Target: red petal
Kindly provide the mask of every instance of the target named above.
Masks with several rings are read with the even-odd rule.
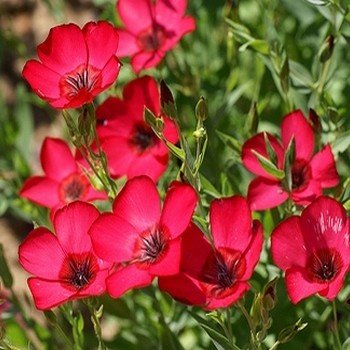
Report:
[[[91,225],[99,217],[99,211],[91,204],[79,201],[74,201],[56,212],[53,223],[57,237],[63,249],[68,253],[84,253],[89,252],[92,248],[91,238],[88,234]]]
[[[40,155],[42,167],[47,176],[52,179],[59,181],[72,174],[78,172],[78,168],[75,160],[68,146],[64,141],[60,139],[46,137],[44,141],[41,151]]]
[[[101,74],[101,79],[102,77],[101,87],[98,89],[93,89],[91,93],[95,96],[96,96],[101,92],[111,86],[115,81],[119,73],[121,67],[121,63],[120,62],[116,56],[114,56],[110,58],[110,59],[102,69]]]
[[[114,273],[108,277],[106,281],[108,293],[114,298],[118,298],[131,289],[142,288],[151,284],[154,277],[149,274],[147,270],[143,270],[139,268],[134,264],[122,268]]]
[[[307,187],[301,190],[296,189],[292,191],[291,196],[294,202],[298,204],[299,205],[307,205],[314,201],[315,199],[316,198],[322,194],[322,190],[321,186],[319,182],[313,179],[311,179],[307,185]]]
[[[104,270],[98,271],[96,275],[94,280],[85,288],[78,292],[75,296],[80,298],[83,297],[95,296],[103,294],[106,290],[106,280],[108,276],[108,270],[106,269]]]
[[[160,113],[160,99],[158,85],[156,81],[152,77],[148,76],[143,77],[139,78],[132,81],[126,85],[123,91],[123,95],[124,101],[128,104],[130,112],[139,117],[143,122],[143,115],[145,106],[153,112],[158,117]]]
[[[20,191],[20,196],[48,208],[53,208],[60,203],[59,192],[59,186],[56,181],[44,176],[34,176],[27,179],[23,185]]]
[[[60,282],[54,281],[48,281],[37,278],[28,278],[28,285],[30,289],[33,296],[36,307],[40,310],[48,310],[57,306],[69,300],[74,296],[74,292],[70,290],[63,287]]]
[[[58,241],[56,236],[51,233],[48,229],[41,227],[31,231],[19,248],[19,260],[24,269],[25,269],[32,274],[42,278],[55,280],[59,279],[59,275],[61,270],[65,255]]]
[[[152,25],[152,6],[150,0],[119,0],[117,3],[117,11],[119,14],[128,31],[135,34],[139,33],[139,32],[148,28]]]
[[[155,11],[156,17],[155,15],[156,22],[163,25],[167,28],[175,26],[176,27],[181,19],[184,15],[187,8],[187,0],[158,0],[155,7]]]
[[[341,274],[339,274],[335,280],[331,281],[326,289],[319,292],[320,295],[331,301],[333,301],[338,295],[344,284],[344,276],[346,272],[346,271],[343,270]]]
[[[175,124],[173,121],[166,117],[163,118],[164,122],[164,128],[163,133],[166,139],[170,142],[174,144],[176,144],[177,143],[179,139],[179,135]]]
[[[104,21],[96,22],[90,22],[85,25],[82,30],[86,42],[88,53],[88,63],[94,67],[100,69],[102,69],[111,58],[116,55],[116,53],[118,46],[118,36],[117,29],[108,22]]]
[[[169,242],[168,250],[165,255],[161,259],[161,260],[149,266],[148,273],[154,276],[165,276],[174,275],[178,273],[180,268],[181,244],[181,239],[176,239]]]
[[[210,220],[211,230],[216,248],[225,247],[244,252],[252,238],[251,226],[252,227],[251,213],[246,199],[240,196],[232,196],[234,197],[213,200],[210,207]]]
[[[175,47],[182,37],[188,33],[189,33],[195,30],[196,26],[194,18],[190,17],[186,17],[182,19],[176,24],[176,27],[170,30],[171,35],[169,36],[162,47],[161,46],[162,51],[168,51]]]
[[[113,206],[114,212],[128,222],[138,230],[139,234],[159,223],[160,215],[160,198],[156,187],[153,181],[149,177],[141,176],[132,179],[127,182],[125,186],[115,200]]]
[[[206,297],[201,288],[200,283],[196,280],[185,274],[181,273],[176,275],[168,277],[158,277],[158,283],[160,290],[169,294],[175,299],[183,303],[190,305],[203,305],[206,301]]]
[[[313,130],[311,126],[306,119],[303,114],[300,110],[297,110],[284,117],[281,126],[281,135],[283,144],[286,149],[290,141],[293,136],[295,141],[295,147],[296,159],[310,160],[313,153],[314,145],[314,135]]]
[[[188,226],[191,221],[193,213],[197,203],[198,199],[197,195],[194,189],[189,185],[174,181],[170,186],[167,193],[164,203],[160,223],[169,229],[169,233],[173,239],[177,237],[183,233]]]
[[[251,210],[255,211],[259,210],[263,210],[276,207],[284,202],[288,199],[288,193],[283,190],[280,181],[266,179],[263,177],[258,177],[249,184],[247,196],[248,200]]]
[[[243,297],[243,296],[250,288],[249,284],[245,282],[237,282],[234,289],[232,290],[232,294],[226,297],[221,299],[213,298],[210,301],[205,307],[206,310],[214,310],[220,308],[225,308],[231,305],[241,298]]]
[[[119,43],[117,51],[117,56],[120,57],[131,56],[135,54],[140,51],[140,47],[137,43],[136,37],[132,34],[125,30],[119,29],[118,31],[119,39]]]
[[[308,280],[307,275],[303,269],[299,268],[291,268],[286,271],[285,280],[287,292],[290,299],[293,304],[297,304],[298,302],[327,288],[327,284],[321,283],[315,283]]]
[[[151,68],[157,66],[159,62],[164,58],[165,52],[161,51],[152,51],[150,52],[140,52],[133,56],[131,60],[131,63],[132,67],[136,74],[140,73],[141,70]]]
[[[136,241],[138,237],[137,230],[123,219],[113,214],[104,213],[93,223],[89,231],[91,237],[94,250],[96,254],[105,260],[112,262],[125,262],[132,259]]]
[[[39,62],[35,60],[29,60],[25,65],[23,69],[22,75],[28,82],[33,90],[37,93],[39,97],[49,100],[56,99],[60,97],[61,91],[60,93],[59,83],[61,76],[57,73],[52,70]]]
[[[146,151],[142,154],[138,155],[134,155],[134,158],[131,163],[126,173],[128,178],[132,178],[136,176],[145,175],[151,178],[155,182],[159,180],[159,179],[167,169],[169,156],[168,157],[168,152],[165,148],[165,153],[162,155],[154,154],[156,147],[153,147]]]
[[[244,273],[241,278],[241,280],[249,280],[252,275],[257,264],[258,264],[263,246],[264,240],[263,232],[263,228],[261,224],[258,220],[254,220],[253,224],[252,233],[252,237],[251,241],[244,254],[244,258],[246,262],[246,269]]]
[[[267,173],[261,165],[256,156],[252,151],[254,150],[256,152],[267,158],[268,158],[268,154],[263,133],[259,133],[245,142],[242,148],[242,156],[241,154],[243,164],[248,170],[257,175],[259,175],[269,179],[274,179],[274,177]],[[283,165],[284,151],[278,140],[273,136],[267,133],[266,133],[271,145],[275,152],[277,157],[278,167],[282,168]]]
[[[330,145],[328,143],[324,148],[313,157],[310,163],[312,173],[312,177],[316,180],[320,182],[322,188],[330,188],[338,185],[339,181],[339,176],[337,171],[335,162]]]
[[[43,64],[62,75],[72,71],[82,64],[87,64],[87,50],[86,45],[82,31],[76,24],[65,24],[52,28],[46,40],[37,47],[38,55]]]
[[[280,223],[274,230],[271,237],[271,250],[274,263],[283,270],[286,270],[294,266],[306,267],[307,261],[307,256],[308,252],[305,244],[305,240],[300,225],[300,217],[293,216]]]
[[[324,196],[320,196],[303,211],[300,220],[300,226],[304,236],[307,247],[322,248],[329,247],[334,248],[348,256],[350,255],[349,244],[349,227],[346,212],[343,206],[334,199]]]

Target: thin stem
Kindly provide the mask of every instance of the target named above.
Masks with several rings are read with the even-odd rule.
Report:
[[[277,347],[281,344],[279,340],[277,340],[272,346],[269,350],[273,350],[277,349]]]
[[[75,347],[74,345],[68,337],[66,333],[65,333],[57,321],[56,323],[55,321],[54,326],[64,341],[68,349],[74,349]]]
[[[238,303],[237,301],[237,305],[246,319],[248,323],[250,329],[251,337],[251,344],[254,350],[255,349],[261,349],[261,345],[259,341],[257,340],[256,335],[256,328],[253,323],[252,320],[252,319],[245,308],[243,304],[239,301]]]
[[[91,319],[93,324],[96,336],[98,340],[98,350],[105,350],[107,349],[102,337],[102,330],[100,322],[100,318],[97,316],[98,310],[93,306],[93,302],[90,300],[88,300],[86,304],[87,304],[89,310],[91,315]]]
[[[336,348],[340,350],[342,347],[339,334],[338,320],[337,315],[336,303],[335,300],[332,303],[333,312],[334,324],[334,332],[335,344],[334,344]]]

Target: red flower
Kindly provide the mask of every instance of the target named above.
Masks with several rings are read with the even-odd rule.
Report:
[[[113,213],[104,213],[92,226],[90,232],[94,248],[97,254],[110,262],[118,263],[119,266],[115,272],[109,276],[106,282],[108,292],[112,297],[116,298],[133,288],[139,288],[149,285],[156,276],[171,275],[179,272],[181,236],[189,224],[197,202],[197,195],[191,186],[174,181],[168,190],[162,210],[157,188],[151,179],[145,176],[141,176],[129,180],[114,202]]]
[[[122,100],[117,98],[110,97],[97,109],[96,114],[99,122],[98,133],[102,147],[107,156],[110,170],[112,176],[117,177],[125,175],[129,178],[140,175],[146,175],[157,181],[161,175],[165,172],[168,164],[169,153],[164,143],[157,137],[149,126],[145,122],[143,118],[144,107],[148,108],[157,116],[161,116],[160,101],[158,87],[156,81],[150,77],[147,76],[134,80],[125,86]],[[175,143],[178,141],[178,134],[174,123],[164,115],[163,119],[165,124],[164,135],[170,142]]]
[[[40,155],[42,167],[46,176],[32,176],[26,180],[20,192],[21,196],[47,208],[53,209],[51,213],[52,217],[57,209],[75,200],[91,201],[98,199],[106,199],[106,193],[96,191],[91,185],[89,181],[79,168],[68,146],[63,140],[54,138],[45,138]]]
[[[160,289],[167,292],[176,299],[191,305],[199,305],[208,310],[213,310],[218,308],[227,307],[240,299],[249,288],[248,282],[259,260],[263,242],[263,230],[259,221],[251,219],[251,213],[246,200],[238,195],[232,197],[213,201],[210,210],[210,221],[214,248],[208,241],[200,230],[194,225],[190,226],[183,235],[180,273],[174,276],[158,278]]]
[[[151,0],[119,0],[117,3],[117,10],[126,28],[118,30],[120,41],[117,53],[119,57],[132,56],[131,64],[135,72],[138,73],[142,70],[156,66],[162,59],[168,51],[175,47],[182,37],[195,29],[195,20],[191,17],[184,17],[187,6],[187,0],[158,0],[155,2]]]
[[[94,97],[113,84],[119,73],[120,65],[119,60],[115,55],[118,45],[118,36],[117,31],[109,22],[102,21],[98,22],[89,22],[81,29],[74,24],[61,25],[51,29],[47,39],[36,48],[40,61],[34,60],[29,60],[23,70],[23,75],[37,95],[56,108],[76,108],[93,101]]]
[[[247,197],[252,210],[262,210],[275,207],[286,201],[289,197],[296,203],[300,205],[306,205],[310,203],[317,197],[321,195],[324,188],[330,188],[335,186],[340,182],[331,148],[328,143],[320,152],[313,155],[314,149],[314,133],[312,128],[299,109],[284,117],[281,127],[281,133],[282,145],[276,138],[269,134],[267,135],[271,145],[276,155],[278,168],[283,170],[286,151],[292,138],[294,138],[295,144],[295,157],[290,174],[292,182],[292,187],[290,191],[286,189],[282,181],[269,174],[261,165],[253,151],[255,151],[263,156],[268,158],[268,153],[263,133],[258,134],[244,143],[242,151],[242,160],[245,167],[257,176],[249,185]]]
[[[349,267],[350,259],[349,234],[349,222],[345,210],[341,204],[329,197],[321,196],[306,208],[300,216],[293,216],[285,220],[273,230],[271,241],[271,249],[274,262],[280,268],[285,271],[285,278],[288,296],[294,304],[305,298],[317,293],[329,300],[335,299],[343,284],[345,275]]]
[[[56,235],[52,234],[47,228],[40,227],[31,231],[19,248],[19,260],[24,269],[37,277],[28,278],[28,284],[32,294],[37,308],[43,310],[50,309],[70,300],[102,294],[105,290],[105,282],[110,265],[97,257],[94,253],[88,231],[92,223],[99,216],[99,212],[92,204],[76,201],[57,211],[53,223]]]

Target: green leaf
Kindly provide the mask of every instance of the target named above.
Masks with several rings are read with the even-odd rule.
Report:
[[[297,62],[292,60],[289,60],[289,65],[290,75],[296,85],[306,86],[304,87],[312,88],[312,87],[314,83],[312,75],[310,73],[304,66]]]
[[[4,251],[3,246],[4,245],[0,244],[0,276],[2,279],[5,286],[6,287],[10,289],[12,287],[13,283],[13,278],[8,265],[6,259],[4,255]]]
[[[214,344],[218,350],[232,350],[233,347],[229,342],[227,338],[216,330],[214,325],[212,323],[196,314],[194,312],[190,312],[191,316],[196,320],[209,336]]]
[[[246,49],[251,48],[260,53],[264,55],[268,55],[270,51],[269,46],[269,45],[265,40],[257,39],[252,39],[254,40],[250,40],[239,47],[239,51],[243,53]]]
[[[242,146],[240,142],[232,136],[228,135],[217,130],[215,130],[216,133],[220,139],[224,144],[232,149],[238,154],[240,155],[241,153]]]
[[[257,157],[259,162],[264,169],[265,170],[271,175],[278,179],[282,180],[285,176],[285,172],[282,170],[277,168],[271,161],[254,150],[252,150],[253,154]]]

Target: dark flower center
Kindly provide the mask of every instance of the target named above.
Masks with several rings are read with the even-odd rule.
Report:
[[[96,87],[101,86],[101,81],[100,70],[97,69],[89,65],[89,66],[82,65],[78,67],[78,68],[62,77],[60,83],[60,87],[63,94],[69,98],[73,98],[81,93],[89,93]]]
[[[161,258],[168,247],[168,240],[169,242],[168,236],[165,231],[157,227],[148,231],[141,235],[136,248],[137,261],[142,264],[151,264],[157,262]]]
[[[88,182],[86,178],[82,175],[78,174],[72,174],[62,181],[61,185],[60,186],[60,196],[62,201],[66,203],[69,203],[76,200],[83,199],[85,196],[88,190]]]
[[[320,249],[312,254],[312,255],[309,259],[308,267],[309,265],[309,271],[313,279],[319,282],[325,282],[333,280],[337,276],[341,269],[343,264],[342,259],[339,253],[333,249]]]
[[[204,283],[204,287],[210,292],[208,293],[220,298],[226,297],[230,293],[230,289],[234,286],[235,282],[239,279],[245,270],[246,266],[245,261],[240,252],[229,249],[219,248],[215,253],[210,255],[206,262],[201,274],[201,279]]]
[[[137,38],[137,42],[140,48],[145,51],[149,52],[158,50],[163,44],[165,40],[166,34],[165,36],[165,31],[163,27],[157,24],[154,24],[153,26],[141,32]]]
[[[149,148],[153,146],[156,140],[155,139],[155,135],[152,130],[152,129],[148,127],[145,125],[137,125],[135,128],[131,141],[131,143],[135,146],[136,146],[138,153],[142,153]]]
[[[307,162],[306,162],[302,160],[298,160],[293,164],[292,171],[292,188],[293,190],[297,189],[301,189],[307,186],[308,183],[310,178],[311,172],[310,168]]]
[[[68,255],[62,269],[61,274],[61,278],[65,285],[75,290],[80,290],[87,286],[88,284],[92,282],[96,275],[98,269],[96,260],[95,256],[90,253],[84,253],[82,254],[74,254]]]

